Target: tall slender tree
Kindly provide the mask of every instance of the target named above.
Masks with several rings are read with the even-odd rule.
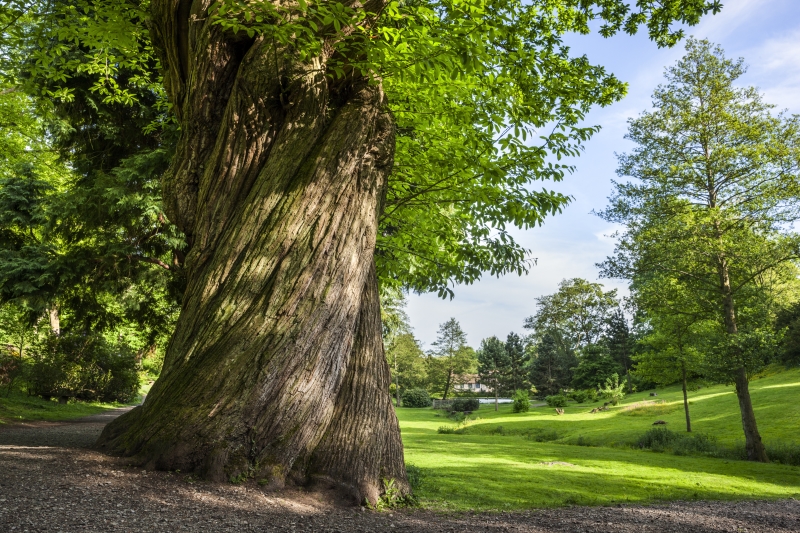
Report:
[[[456,384],[460,383],[466,374],[475,371],[477,364],[474,350],[468,346],[466,335],[455,317],[440,325],[436,341],[433,343],[434,349],[429,353],[428,362],[428,375],[434,389],[442,393],[445,400]]]
[[[522,339],[518,334],[511,332],[507,337],[504,347],[509,361],[508,371],[505,377],[504,384],[507,391],[526,390],[531,386],[528,380],[528,364],[530,359],[530,355],[526,349]]]
[[[477,352],[478,366],[478,372],[481,383],[486,385],[491,388],[495,396],[495,410],[498,411],[500,388],[504,382],[509,371],[510,361],[504,345],[497,337],[493,336],[481,341],[481,346]]]
[[[619,183],[603,218],[626,225],[614,255],[601,265],[606,276],[633,279],[650,277],[667,287],[674,281],[685,286],[709,318],[716,320],[727,339],[718,345],[717,369],[736,386],[749,460],[768,461],[758,429],[749,391],[749,378],[763,363],[761,346],[770,321],[766,304],[771,283],[786,276],[798,254],[800,238],[790,227],[798,217],[800,133],[798,117],[774,113],[755,88],[741,88],[735,84],[745,71],[744,61],[727,59],[721,49],[706,41],[688,40],[685,56],[666,72],[666,83],[658,87],[653,96],[654,109],[629,122],[628,138],[638,145],[631,153],[620,156],[619,175],[634,177],[637,182]]]
[[[632,362],[631,358],[634,341],[627,320],[621,307],[619,307],[611,313],[607,321],[606,330],[604,334],[604,339],[611,356],[619,365],[623,370],[626,378],[631,370]],[[629,378],[626,382],[628,387],[632,386]]]

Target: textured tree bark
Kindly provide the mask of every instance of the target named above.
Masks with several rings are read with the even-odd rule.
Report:
[[[746,451],[748,460],[763,462],[769,462],[767,454],[759,433],[749,391],[749,380],[745,366],[741,366],[736,372],[734,381],[739,404],[745,438]],[[738,331],[733,297],[727,260],[722,256],[718,262],[718,269],[723,300],[724,317],[726,330],[729,335],[735,335]]]
[[[194,471],[211,480],[257,478],[275,488],[325,478],[341,485],[359,502],[375,502],[382,492],[384,479],[393,479],[401,494],[408,493],[400,434],[388,391],[390,376],[382,345],[378,291],[373,258],[378,219],[394,149],[394,129],[381,88],[356,78],[331,82],[324,57],[303,63],[265,37],[246,38],[225,34],[205,16],[210,0],[154,0],[152,33],[165,65],[165,83],[182,129],[176,156],[163,184],[167,215],[185,232],[190,246],[185,263],[187,283],[181,314],[166,354],[163,371],[143,405],[107,426],[97,444],[151,468]]]

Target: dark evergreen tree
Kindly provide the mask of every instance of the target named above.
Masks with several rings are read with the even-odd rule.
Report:
[[[587,345],[582,351],[579,363],[573,370],[572,386],[576,389],[581,389],[598,388],[615,373],[619,375],[620,371],[620,367],[616,361],[611,357],[608,347],[602,343]]]
[[[631,369],[632,363],[631,359],[634,341],[626,318],[621,308],[617,308],[609,317],[606,328],[605,335],[605,343],[607,346],[611,357],[623,370],[623,375],[627,377]]]
[[[520,390],[527,390],[530,386],[528,379],[528,371],[527,366],[530,356],[525,349],[522,339],[518,334],[511,332],[508,336],[504,347],[509,361],[509,365],[504,384],[503,389],[509,392]]]
[[[572,379],[572,367],[576,366],[578,362],[574,354],[570,351],[564,349],[557,340],[557,333],[545,333],[541,340],[536,346],[535,350],[536,356],[531,363],[529,377],[530,381],[536,389],[538,395],[542,397],[559,393],[570,386]]]
[[[780,333],[783,333],[780,351],[778,356],[782,362],[788,366],[793,366],[800,365],[800,302],[795,304],[779,312],[776,319],[775,329]]]
[[[495,396],[495,410],[498,410],[498,400],[501,385],[505,382],[506,377],[510,370],[510,359],[505,349],[505,345],[497,337],[493,336],[482,340],[480,348],[477,353],[478,363],[478,371],[481,383],[491,388]]]

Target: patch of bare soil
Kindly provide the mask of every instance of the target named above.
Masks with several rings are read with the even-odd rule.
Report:
[[[0,533],[73,532],[319,532],[512,532],[550,533],[561,532],[770,532],[800,532],[800,502],[793,500],[761,502],[675,502],[658,506],[578,507],[498,514],[476,513],[443,514],[410,509],[378,513],[338,504],[333,491],[324,490],[269,493],[252,483],[241,485],[203,483],[183,474],[146,471],[125,466],[124,461],[89,449],[111,415],[97,415],[73,423],[34,423],[0,428]]]

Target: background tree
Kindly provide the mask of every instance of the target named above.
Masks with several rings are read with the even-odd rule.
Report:
[[[722,50],[707,41],[689,40],[684,58],[666,71],[666,83],[658,87],[653,96],[654,110],[630,121],[627,138],[638,144],[632,153],[620,156],[619,175],[636,178],[636,183],[619,183],[603,218],[625,225],[614,255],[602,265],[605,276],[633,279],[651,272],[661,273],[664,280],[674,279],[686,286],[706,311],[707,318],[715,320],[727,338],[718,344],[718,374],[735,383],[741,412],[748,459],[768,461],[757,426],[748,387],[749,378],[764,363],[762,348],[770,321],[771,289],[787,278],[790,261],[796,260],[800,237],[790,229],[797,217],[799,138],[797,117],[772,113],[755,88],[739,88],[734,83],[745,71],[743,60],[727,60]]]
[[[556,293],[536,298],[537,310],[535,314],[525,319],[524,327],[532,330],[537,337],[541,338],[546,332],[559,331],[561,340],[566,343],[564,349],[577,352],[584,346],[598,341],[603,333],[608,317],[617,305],[616,290],[604,291],[602,284],[589,282],[580,278],[562,280]]]
[[[510,370],[511,362],[509,357],[506,351],[504,343],[494,336],[481,340],[480,348],[477,350],[478,372],[481,384],[488,386],[494,392],[495,398],[495,410],[498,411],[498,400],[500,392],[500,388]]]
[[[428,376],[434,391],[442,394],[442,399],[446,399],[456,384],[460,384],[463,380],[465,375],[476,370],[477,362],[475,351],[467,345],[466,335],[454,317],[439,326],[437,340],[433,343],[434,349],[428,353]]]
[[[618,307],[608,316],[606,328],[604,335],[604,341],[608,348],[610,355],[622,369],[622,376],[629,389],[632,385],[628,375],[632,365],[632,353],[634,342],[626,317],[621,307]]]
[[[397,405],[399,406],[403,390],[425,388],[428,382],[427,367],[424,353],[415,337],[410,333],[404,333],[394,337],[386,347],[386,352],[396,389]]]
[[[535,355],[531,361],[529,378],[540,397],[560,394],[564,390],[570,387],[573,379],[573,368],[578,365],[578,360],[574,353],[566,349],[563,343],[557,341],[558,332],[547,332],[535,346]]]
[[[703,326],[714,328],[715,324],[699,323],[686,315],[665,314],[653,316],[649,322],[651,330],[638,342],[642,348],[636,359],[636,375],[661,385],[665,385],[680,382],[682,386],[687,432],[691,432],[691,421],[688,397],[688,381],[701,375],[704,364],[703,351],[699,349],[702,345]]]
[[[620,367],[618,364],[611,356],[607,346],[603,343],[586,345],[581,352],[577,366],[573,368],[572,386],[576,389],[596,389],[600,387],[615,374],[619,375]]]
[[[402,292],[396,288],[388,287],[380,294],[381,318],[382,333],[384,350],[390,368],[391,378],[395,389],[396,401],[395,405],[399,407],[401,403],[401,394],[399,381],[400,377],[400,354],[409,355],[408,350],[413,348],[409,341],[416,345],[416,340],[412,335],[410,339],[404,337],[399,346],[395,346],[395,342],[399,337],[412,334],[409,319],[405,310],[406,301]]]
[[[502,386],[506,391],[527,390],[531,387],[528,381],[528,364],[530,360],[530,355],[525,348],[522,338],[515,333],[511,332],[507,337],[504,347],[509,361],[508,372],[505,374]]]
[[[776,317],[775,328],[781,339],[779,356],[781,361],[788,366],[796,366],[800,364],[800,302],[796,302],[779,310]]]

